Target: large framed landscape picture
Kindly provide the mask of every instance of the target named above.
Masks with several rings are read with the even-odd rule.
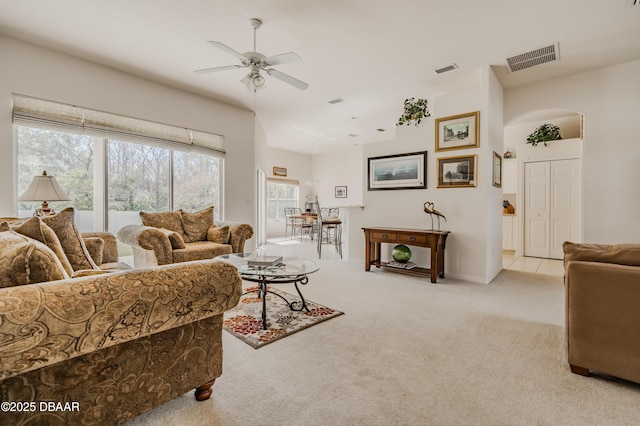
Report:
[[[426,187],[427,151],[368,158],[368,190],[414,189],[422,189]]]
[[[479,147],[479,117],[480,111],[439,118],[435,120],[435,151],[438,152],[449,150],[474,148]]]
[[[476,187],[476,173],[477,155],[469,155],[465,156],[447,157],[437,159],[438,180],[437,187],[440,188],[471,187]]]

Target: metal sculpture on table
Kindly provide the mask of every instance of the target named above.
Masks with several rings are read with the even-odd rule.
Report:
[[[441,212],[437,211],[434,207],[434,203],[432,202],[425,202],[424,205],[424,211],[430,215],[431,219],[432,226],[431,228],[433,231],[434,227],[433,218],[434,214],[437,218],[438,226],[438,232],[440,229],[440,218],[442,217],[446,223],[446,218]]]

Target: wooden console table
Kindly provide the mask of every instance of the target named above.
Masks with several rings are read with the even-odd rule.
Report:
[[[394,228],[374,227],[376,228],[362,228],[365,234],[365,270],[370,271],[371,265],[378,267],[387,267],[388,270],[422,276],[430,276],[431,282],[436,283],[438,277],[444,278],[445,251],[446,241],[449,231],[398,228]],[[386,262],[381,262],[381,242],[395,244],[401,244],[429,248],[431,252],[431,268],[427,268],[415,267],[411,269],[405,269],[388,267]]]

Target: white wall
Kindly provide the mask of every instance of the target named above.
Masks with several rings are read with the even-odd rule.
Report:
[[[9,38],[0,36],[0,56],[2,63],[0,70],[0,145],[3,149],[3,154],[0,158],[0,216],[14,216],[16,211],[15,200],[16,155],[13,141],[11,116],[12,104],[12,92],[135,117],[224,135],[227,152],[225,163],[225,219],[253,224],[255,192],[254,116],[252,112],[234,107],[109,68]]]
[[[362,169],[362,164],[363,150],[362,145],[356,145],[347,147],[333,153],[313,155],[313,178],[315,195],[318,195],[319,204],[324,207],[331,207],[360,206],[363,202],[363,196],[362,175],[367,171]],[[347,198],[335,198],[335,186],[347,186]]]
[[[491,70],[487,68],[483,73],[479,88],[429,99],[431,116],[418,126],[402,126],[396,128],[396,139],[364,145],[362,161],[363,210],[351,212],[349,260],[364,261],[364,239],[360,227],[379,226],[431,229],[430,217],[423,212],[423,204],[427,201],[434,202],[436,208],[446,216],[447,221],[442,223],[441,229],[452,231],[447,240],[445,272],[447,276],[462,278],[488,284],[501,269],[502,220],[501,209],[502,191],[492,186],[492,165],[493,151],[501,152],[503,143],[502,100],[502,90]],[[367,159],[371,157],[412,152],[428,150],[427,189],[367,191]],[[480,110],[480,148],[440,152],[434,152],[435,138],[434,118]],[[477,188],[437,188],[436,158],[478,154]],[[412,248],[412,260],[422,266],[429,266],[429,249]],[[386,260],[390,258],[391,245],[385,249]]]
[[[504,122],[508,124],[519,117],[535,111],[561,108],[584,113],[583,168],[583,212],[584,241],[594,243],[640,243],[640,121],[637,116],[640,112],[640,60],[629,63],[578,74],[524,87],[506,90],[504,97]]]

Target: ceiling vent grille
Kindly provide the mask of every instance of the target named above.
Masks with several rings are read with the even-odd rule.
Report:
[[[533,67],[545,63],[559,60],[559,52],[557,43],[537,49],[509,57],[507,61],[510,71],[513,72]]]
[[[437,69],[434,71],[438,74],[439,74],[457,69],[458,68],[457,64],[454,63],[450,65],[439,69]]]

